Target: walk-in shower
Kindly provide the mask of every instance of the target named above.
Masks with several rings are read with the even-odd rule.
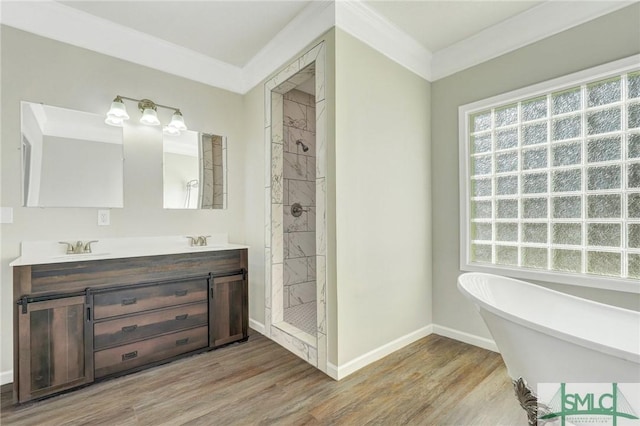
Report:
[[[308,74],[308,79],[298,84],[290,90],[283,94],[283,133],[284,137],[283,186],[284,195],[283,200],[284,208],[283,215],[284,271],[283,296],[284,321],[315,338],[317,325],[316,318],[316,296],[315,257],[316,253],[315,214],[316,187],[315,182],[316,157],[314,148],[316,135],[315,130],[316,109],[315,94],[315,69],[310,66],[300,72]]]
[[[265,334],[289,350],[323,371],[327,371],[326,305],[326,259],[325,182],[326,170],[324,76],[324,44],[320,43],[290,64],[265,84],[266,110],[265,130],[266,142],[266,225],[267,229],[265,249],[266,268],[265,275]]]

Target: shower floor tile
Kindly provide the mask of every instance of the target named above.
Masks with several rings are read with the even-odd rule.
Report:
[[[284,321],[315,337],[317,328],[316,321],[317,317],[316,310],[316,302],[302,304],[287,308],[284,311]]]

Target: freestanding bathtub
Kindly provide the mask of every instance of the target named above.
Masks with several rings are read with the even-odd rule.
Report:
[[[464,273],[458,279],[458,289],[475,304],[488,327],[503,358],[512,379],[523,378],[534,393],[538,383],[640,383],[640,312],[620,308],[576,297],[517,280],[484,273]]]

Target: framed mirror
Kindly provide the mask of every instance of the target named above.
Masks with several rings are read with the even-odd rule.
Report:
[[[163,204],[166,209],[226,209],[227,197],[226,166],[226,138],[222,136],[194,131],[184,131],[177,135],[163,134]]]
[[[122,129],[104,124],[104,116],[90,113],[23,101],[21,107],[22,186],[23,206],[32,207],[72,207],[123,208],[123,136]]]

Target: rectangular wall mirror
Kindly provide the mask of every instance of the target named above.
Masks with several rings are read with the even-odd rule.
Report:
[[[104,116],[90,113],[23,101],[21,107],[22,184],[23,206],[32,207],[74,207],[119,208],[123,207],[123,137],[122,129],[104,124]]]
[[[163,176],[164,208],[171,209],[226,209],[227,197],[226,170],[226,138],[222,136],[192,131],[184,131],[177,135],[163,134],[163,153],[164,171]]]

